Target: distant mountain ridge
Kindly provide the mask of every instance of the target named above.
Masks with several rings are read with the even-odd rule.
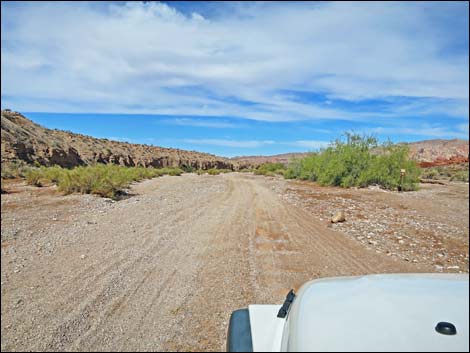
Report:
[[[232,161],[234,161],[242,167],[246,167],[255,166],[265,163],[269,162],[270,163],[277,163],[288,164],[289,161],[294,158],[303,158],[309,155],[309,152],[302,152],[298,153],[287,153],[268,156],[239,156],[231,158]]]
[[[435,165],[443,165],[461,163],[468,163],[469,153],[469,141],[461,139],[434,139],[407,143],[401,143],[409,146],[409,157],[413,160],[417,161],[421,166],[425,167]],[[303,158],[309,154],[308,152],[301,152],[299,153],[290,153],[268,156],[238,156],[231,159],[242,165],[258,165],[266,162],[287,164],[292,158]]]
[[[410,149],[410,158],[417,161],[423,166],[428,166],[425,164],[431,164],[440,163],[441,165],[468,162],[469,154],[469,141],[461,139],[452,139],[448,140],[442,139],[435,139],[431,140],[427,140],[410,143],[407,143]]]

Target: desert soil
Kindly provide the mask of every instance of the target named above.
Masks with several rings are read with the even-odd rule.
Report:
[[[215,176],[187,174],[180,177],[165,177],[148,180],[132,186],[131,197],[117,202],[89,195],[60,195],[53,187],[35,188],[18,181],[7,184],[8,193],[1,196],[1,350],[103,351],[224,350],[229,313],[253,303],[281,303],[290,288],[297,288],[308,280],[329,276],[408,272],[468,272],[469,204],[468,184],[424,185],[420,191],[407,193],[386,192],[375,188],[362,190],[322,188],[310,183],[236,173]],[[338,210],[345,211],[346,222],[331,224],[328,219]]]

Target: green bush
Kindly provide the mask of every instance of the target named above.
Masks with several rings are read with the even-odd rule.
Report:
[[[185,173],[192,173],[196,171],[196,168],[193,167],[189,165],[182,165],[181,168]]]
[[[449,179],[452,181],[456,181],[469,182],[469,171],[467,170],[459,170],[461,171],[456,171],[454,175]]]
[[[210,175],[217,175],[221,173],[221,170],[212,168],[212,169],[207,170],[207,173]]]
[[[422,177],[426,179],[441,179],[453,181],[459,181],[468,182],[469,178],[468,177],[469,172],[468,169],[468,164],[466,167],[463,165],[446,165],[442,166],[427,168],[423,169],[422,173]]]
[[[302,161],[307,159],[306,158],[308,157],[304,158],[305,159],[294,158],[290,160],[287,168],[283,176],[287,179],[291,179],[300,178],[300,176],[302,169]]]
[[[441,174],[437,168],[427,168],[423,170],[421,176],[425,179],[439,179],[439,178]]]
[[[48,183],[54,183],[58,185],[58,189],[66,194],[69,194],[74,192],[96,194],[102,196],[116,199],[120,197],[132,182],[164,175],[178,176],[182,174],[182,170],[178,168],[162,168],[126,167],[110,164],[107,165],[101,164],[90,166],[80,166],[73,169],[64,169],[57,166],[51,167],[31,168],[26,175],[27,184],[38,186],[42,186]]]
[[[27,184],[40,187],[45,185],[47,182],[46,174],[45,171],[45,167],[41,167],[43,168],[35,169],[31,169],[26,172],[25,176],[27,183]]]
[[[41,170],[32,169],[27,172],[26,175],[25,174],[27,184],[30,185],[39,186],[41,185],[38,185],[39,179],[40,179],[42,174],[40,171]]]
[[[284,165],[281,163],[263,163],[254,170],[254,174],[257,175],[264,175],[273,176],[276,174],[283,174],[285,169],[286,169]]]
[[[233,171],[229,169],[220,169],[212,168],[202,172],[206,172],[210,175],[217,175],[223,173],[228,173]]]
[[[171,176],[180,176],[183,172],[184,171],[178,168],[169,168],[168,172],[167,174]]]
[[[346,133],[346,141],[338,139],[328,147],[315,154],[310,155],[302,159],[292,160],[284,176],[291,179],[295,178],[316,181],[321,185],[330,185],[344,187],[365,187],[372,184],[377,184],[387,189],[394,190],[400,188],[405,191],[416,190],[420,175],[420,170],[416,163],[408,159],[408,150],[406,146],[392,144],[388,142],[379,146],[376,139],[372,137]],[[401,168],[406,170],[405,176],[401,180],[400,173]]]

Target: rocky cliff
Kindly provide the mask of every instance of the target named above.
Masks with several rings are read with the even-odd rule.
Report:
[[[469,140],[455,139],[448,140],[440,139],[435,139],[433,140],[428,140],[411,143],[408,144],[410,151],[410,158],[419,162],[422,167],[427,167],[437,165],[446,165],[453,164],[468,163],[469,153]]]
[[[19,113],[6,110],[1,111],[1,162],[5,162],[21,160],[29,164],[38,164],[47,166],[58,165],[66,168],[82,165],[87,165],[95,163],[111,163],[126,166],[181,167],[191,167],[201,169],[219,168],[236,169],[236,163],[225,158],[198,152],[113,141],[57,130],[47,129],[35,123]]]

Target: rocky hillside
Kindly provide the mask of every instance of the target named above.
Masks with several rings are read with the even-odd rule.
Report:
[[[443,165],[463,163],[468,163],[469,153],[469,141],[460,139],[442,140],[444,139],[436,139],[432,140],[428,140],[411,143],[408,144],[410,149],[410,157],[419,162],[422,167],[426,167],[436,165]]]
[[[269,162],[270,163],[280,163],[287,164],[293,158],[301,158],[305,157],[310,153],[307,152],[303,153],[288,153],[269,156],[246,156],[234,157],[230,159],[237,163],[241,168],[253,166],[257,166],[261,164]]]
[[[209,154],[190,151],[113,141],[57,130],[47,129],[31,121],[19,113],[6,110],[1,110],[1,163],[12,161],[23,161],[30,164],[38,164],[47,166],[54,165],[59,165],[63,167],[71,167],[96,163],[110,163],[129,166],[178,167],[190,167],[203,169],[218,168],[235,169],[236,165],[228,159]]]
[[[469,140],[455,139],[448,140],[440,139],[427,140],[409,143],[403,143],[408,145],[410,150],[409,157],[416,161],[423,167],[467,163],[469,159]],[[292,158],[303,158],[309,154],[305,152],[303,153],[291,153],[269,156],[243,156],[231,158],[232,160],[240,164],[240,167],[247,166],[256,166],[267,162],[287,164]]]

